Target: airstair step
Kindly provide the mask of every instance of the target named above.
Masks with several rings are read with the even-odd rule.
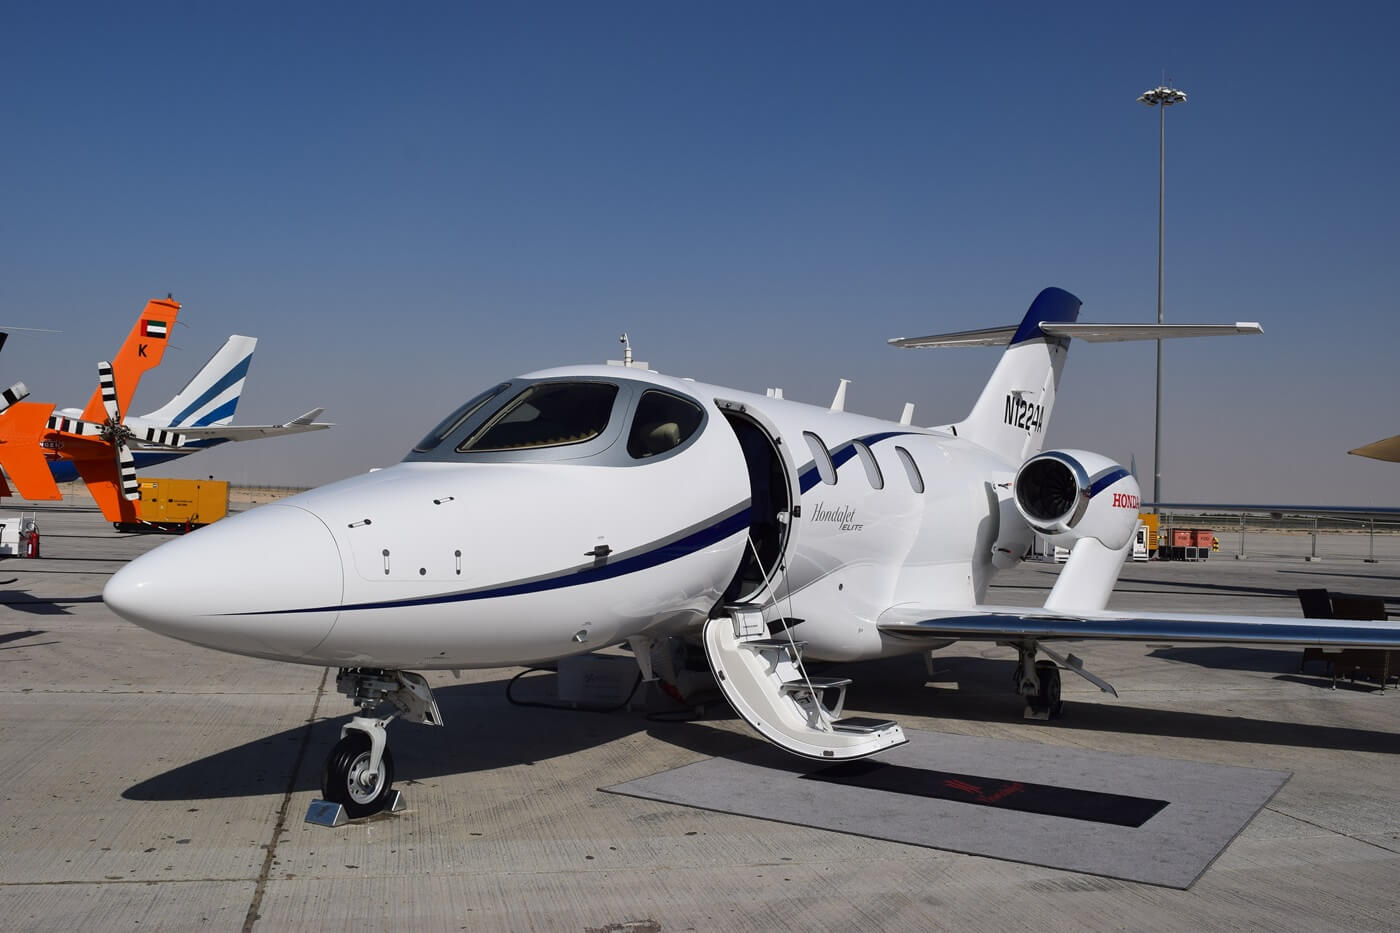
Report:
[[[834,731],[858,734],[874,734],[896,726],[896,722],[889,720],[882,720],[869,717],[850,717],[833,721],[831,725]]]
[[[742,641],[738,643],[742,646],[761,650],[768,649],[792,649],[794,646],[799,653],[808,643],[800,640],[791,641],[786,638],[762,638]]]
[[[849,678],[819,677],[810,677],[808,678],[784,682],[781,686],[781,691],[786,694],[804,693],[849,686],[853,681]]]
[[[731,614],[738,612],[743,613],[762,613],[765,608],[763,604],[754,602],[733,602],[724,605],[725,610]]]
[[[705,652],[722,692],[738,714],[764,738],[795,754],[824,761],[859,759],[906,742],[906,738],[897,724],[859,718],[841,719],[849,678],[806,677],[800,656],[783,631],[753,630],[750,625],[763,620],[762,612],[738,610],[733,617],[715,616],[706,623],[704,631]]]

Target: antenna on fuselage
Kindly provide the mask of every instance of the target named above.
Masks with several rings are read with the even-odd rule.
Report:
[[[622,360],[606,360],[607,365],[629,368],[649,369],[649,362],[633,360],[633,355],[628,334],[625,332],[620,335],[619,339],[624,351]]]
[[[845,407],[846,392],[851,380],[842,378],[839,382],[839,385],[830,407],[830,411],[835,412],[840,412],[844,411]]]

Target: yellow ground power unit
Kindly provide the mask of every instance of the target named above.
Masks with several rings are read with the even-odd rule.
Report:
[[[226,516],[228,509],[228,482],[204,479],[148,478],[140,480],[139,524],[114,523],[119,531],[163,531],[181,533],[209,524]]]

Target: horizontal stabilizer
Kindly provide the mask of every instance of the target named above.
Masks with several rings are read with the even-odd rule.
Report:
[[[1363,621],[1171,613],[1102,611],[1070,614],[1032,608],[983,605],[964,609],[901,605],[883,612],[876,623],[882,634],[911,639],[994,641],[1049,640],[1114,640],[1147,642],[1236,644],[1339,648],[1350,647],[1400,649],[1400,624],[1383,621]]]
[[[273,425],[213,425],[202,427],[183,427],[178,430],[189,441],[210,440],[222,442],[235,442],[267,437],[295,434],[327,429],[333,426],[333,423],[318,422],[314,420],[324,409],[318,408],[285,423]]]
[[[1044,335],[1079,339],[1091,342],[1117,342],[1194,337],[1260,334],[1263,330],[1257,322],[1240,322],[1225,324],[1105,324],[1045,321],[1039,323],[1038,330]],[[1020,328],[1014,325],[910,338],[896,338],[888,341],[892,346],[911,349],[949,347],[1003,346],[1010,344]]]
[[[1093,342],[1117,342],[1192,337],[1225,336],[1262,334],[1262,327],[1256,322],[1237,322],[1233,324],[1105,324],[1083,323],[1047,323],[1041,325],[1041,331],[1054,336],[1061,336]]]
[[[897,338],[891,339],[887,342],[895,347],[914,349],[920,348],[953,347],[1007,346],[1018,330],[1017,324],[1011,326],[988,328],[919,337]]]
[[[8,407],[0,416],[0,462],[19,496],[33,500],[60,500],[61,495],[50,471],[44,448],[39,445],[47,431],[47,422],[53,409],[51,404],[20,401]]]

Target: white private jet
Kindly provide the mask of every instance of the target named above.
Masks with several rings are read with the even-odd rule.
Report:
[[[1400,630],[1382,623],[1110,611],[1105,608],[1138,524],[1139,486],[1127,470],[1101,456],[1080,450],[1041,451],[1069,341],[1259,333],[1258,325],[1100,325],[1076,323],[1080,300],[1054,287],[1040,293],[1019,326],[891,342],[902,347],[1009,345],[968,418],[943,428],[915,428],[909,406],[898,423],[844,412],[844,384],[830,408],[664,376],[636,365],[551,368],[498,383],[451,413],[398,464],[249,511],[152,550],[111,577],[103,597],[118,615],[158,633],[232,653],[340,669],[337,685],[360,709],[328,757],[322,790],[355,818],[384,808],[394,773],[384,726],[396,716],[437,726],[442,719],[420,670],[537,665],[624,642],[630,644],[645,678],[670,638],[702,643],[720,687],[739,714],[767,739],[797,754],[831,760],[862,757],[905,741],[896,722],[841,716],[847,679],[808,676],[802,658],[849,661],[923,652],[964,639],[1004,643],[1019,651],[1018,689],[1038,717],[1058,713],[1061,665],[1111,692],[1112,687],[1048,645],[1080,639],[1400,647]],[[1037,531],[1073,548],[1043,608],[997,607],[983,602],[991,576],[1023,559]]]

